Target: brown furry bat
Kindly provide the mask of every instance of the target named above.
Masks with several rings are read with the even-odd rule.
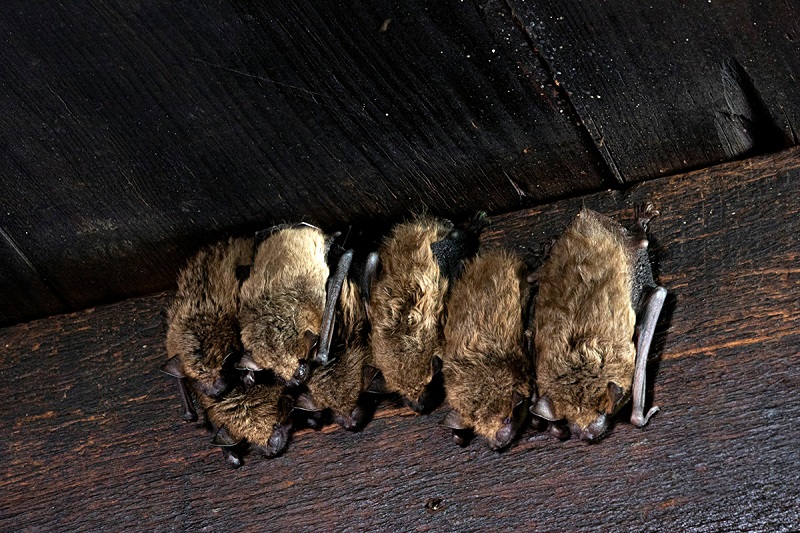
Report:
[[[358,283],[348,279],[343,285],[336,314],[337,330],[331,353],[335,360],[330,366],[316,369],[306,384],[308,392],[300,395],[295,405],[299,409],[307,411],[322,411],[330,408],[336,422],[347,430],[359,430],[366,422],[368,403],[363,392],[365,387],[364,380],[366,366],[372,363],[372,356],[367,337],[369,326]]]
[[[455,283],[448,304],[448,315],[444,333],[446,341],[443,360],[443,370],[447,401],[453,409],[441,423],[453,429],[454,440],[459,444],[464,444],[465,432],[471,429],[488,440],[489,446],[496,450],[508,446],[523,424],[527,413],[527,403],[532,391],[532,364],[530,356],[523,348],[523,315],[526,311],[530,293],[524,262],[504,250],[482,253],[466,264],[461,278]]]
[[[418,216],[410,221],[396,225],[379,249],[380,271],[372,286],[368,312],[372,326],[371,343],[375,365],[382,373],[384,386],[378,392],[398,392],[410,408],[417,412],[424,412],[435,404],[435,387],[429,386],[440,369],[443,346],[442,322],[449,285],[445,254],[440,257],[434,252],[456,232],[451,222],[427,216]]]
[[[183,379],[187,379],[199,393],[212,397],[218,397],[237,384],[240,374],[233,368],[242,351],[237,312],[242,265],[251,264],[253,256],[253,239],[243,238],[232,238],[227,241],[218,243],[201,249],[187,264],[179,274],[177,293],[167,312],[168,324],[166,346],[170,360],[162,366],[163,370],[179,379],[181,400],[186,420],[196,420],[196,414],[188,397]]]
[[[220,400],[202,396],[200,397],[209,422],[216,431],[212,444],[223,447],[226,458],[233,466],[239,466],[242,462],[234,448],[244,445],[266,457],[274,457],[285,449],[292,426],[290,419],[292,407],[292,397],[286,394],[282,386],[275,384],[257,383],[249,387],[237,387]]]
[[[321,229],[308,225],[277,227],[258,247],[250,276],[242,285],[239,317],[245,354],[240,364],[242,368],[250,370],[270,369],[285,383],[295,385],[307,379],[310,370],[309,361],[313,358],[320,338],[326,306],[326,285],[330,272],[326,260],[331,241]]]
[[[583,440],[595,441],[606,433],[610,419],[633,393],[633,411],[630,422],[641,428],[658,409],[654,407],[644,415],[645,371],[649,347],[666,292],[655,284],[647,252],[646,224],[659,213],[649,204],[636,208],[636,222],[630,232],[608,217],[584,208],[554,245],[537,275],[539,287],[534,317],[536,358],[536,376],[539,399],[531,409],[534,414],[552,422],[566,420],[572,433]]]

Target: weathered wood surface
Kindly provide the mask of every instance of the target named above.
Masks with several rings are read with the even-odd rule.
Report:
[[[2,252],[0,323],[164,290],[173,285],[179,265],[202,244],[230,232],[243,232],[298,217],[328,227],[392,218],[422,208],[458,218],[478,209],[502,212],[721,161],[796,143],[800,108],[797,6],[786,0],[676,3],[477,0],[338,2],[315,0],[289,3],[240,0],[60,3],[13,0],[0,4],[0,84],[0,169]]]
[[[70,5],[5,2],[0,8],[0,31],[6,38],[0,54],[0,148],[0,184],[4,194],[0,226],[17,242],[19,255],[31,262],[72,309],[169,288],[182,262],[202,243],[226,233],[256,229],[287,220],[303,219],[328,227],[366,220],[388,220],[420,208],[459,216],[479,209],[510,211],[530,202],[595,190],[614,181],[565,98],[551,87],[548,71],[529,50],[509,11],[498,3],[489,9],[472,2],[335,2],[312,0],[299,3],[224,1],[206,3],[162,1],[139,3],[116,1]],[[17,317],[0,302],[0,324]]]
[[[784,153],[643,183],[624,193],[608,192],[497,217],[485,236],[487,246],[514,245],[533,262],[541,246],[558,233],[583,204],[618,217],[629,217],[631,204],[647,199],[657,203],[663,214],[651,224],[651,244],[657,265],[657,278],[671,291],[655,342],[653,398],[662,409],[642,431],[622,422],[599,445],[559,441],[530,430],[507,453],[493,453],[478,440],[463,450],[452,444],[448,432],[436,425],[445,410],[427,416],[411,416],[403,410],[385,405],[362,433],[352,434],[336,428],[297,433],[284,456],[270,461],[249,460],[239,471],[226,467],[201,426],[180,422],[174,383],[156,369],[164,359],[164,335],[159,314],[168,298],[168,293],[0,329],[0,395],[5,399],[0,450],[6,467],[0,482],[0,529],[5,530],[275,530],[577,530],[792,530],[800,520],[799,443],[800,399],[800,290],[796,233],[800,227],[800,148]],[[441,499],[438,510],[426,510],[426,503]]]
[[[686,2],[630,2],[626,0],[561,0],[540,2],[507,0],[520,26],[569,99],[610,169],[620,181],[638,180],[702,166],[798,143],[800,128],[800,4],[784,0],[749,0]]]

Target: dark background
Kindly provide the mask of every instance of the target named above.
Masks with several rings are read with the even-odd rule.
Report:
[[[547,1],[328,2],[170,1],[141,2],[113,0],[71,3],[7,1],[0,4],[0,295],[0,325],[170,288],[183,261],[204,242],[288,220],[306,220],[327,228],[394,219],[421,208],[458,219],[481,208],[495,214],[550,201],[797,145],[800,128],[800,9],[794,1],[630,2],[625,0]]]

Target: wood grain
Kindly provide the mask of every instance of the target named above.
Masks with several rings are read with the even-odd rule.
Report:
[[[637,3],[622,0],[558,1],[533,2],[522,0],[508,0],[517,20],[529,36],[533,47],[549,68],[559,87],[566,93],[605,160],[621,182],[634,181],[713,164],[797,144],[800,127],[800,57],[797,40],[800,35],[800,14],[797,3],[784,0],[757,1],[753,0]]]
[[[791,530],[800,518],[800,489],[797,484],[800,389],[798,248],[800,148],[778,154],[641,184],[625,192],[606,192],[497,217],[485,236],[486,246],[515,246],[533,263],[542,245],[558,233],[583,204],[621,219],[630,216],[632,203],[650,199],[663,214],[651,223],[651,244],[659,279],[671,292],[655,343],[652,398],[662,409],[642,431],[622,422],[599,445],[559,441],[530,430],[508,452],[497,454],[478,441],[463,449],[453,445],[447,431],[437,426],[444,407],[429,416],[413,416],[401,408],[385,405],[361,434],[333,428],[296,433],[285,455],[270,461],[249,460],[239,471],[227,468],[200,425],[180,423],[174,383],[156,369],[164,359],[164,334],[159,313],[169,299],[168,293],[0,329],[0,394],[7,402],[0,419],[6,429],[0,447],[6,466],[0,481],[0,529],[84,531],[103,529],[168,530],[477,530],[584,529],[659,530]],[[441,500],[437,511],[426,510],[426,503]]]
[[[0,324],[18,322],[22,321],[30,317],[45,314],[53,314],[68,311],[67,305],[48,284],[41,274],[25,255],[20,251],[13,239],[0,229],[0,287],[0,292],[3,296],[3,302],[0,306]]]
[[[0,93],[0,185],[4,193],[0,225],[71,310],[173,287],[178,268],[201,244],[232,232],[246,232],[289,220],[305,220],[332,229],[356,222],[393,220],[415,209],[462,217],[479,209],[502,212],[561,196],[597,190],[614,180],[568,102],[551,87],[547,70],[528,50],[527,41],[504,4],[451,0],[436,3],[379,1],[341,4],[315,0],[291,4],[225,0],[205,3],[161,1],[138,3],[115,0],[70,6],[13,1],[0,5],[0,29],[6,42],[0,51],[0,76],[6,89]]]

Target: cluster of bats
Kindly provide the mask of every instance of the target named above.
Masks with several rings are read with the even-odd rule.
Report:
[[[294,427],[320,427],[332,419],[347,430],[358,430],[368,422],[378,400],[388,394],[402,398],[406,406],[420,414],[432,410],[445,397],[451,409],[442,422],[461,446],[478,434],[494,449],[505,449],[525,425],[529,412],[559,438],[575,437],[594,442],[607,433],[613,416],[632,397],[631,423],[641,428],[659,408],[644,412],[647,354],[667,290],[655,284],[648,255],[647,224],[657,213],[651,204],[636,206],[634,224],[629,230],[604,215],[584,208],[551,247],[542,265],[532,273],[515,253],[503,249],[479,250],[479,234],[489,221],[482,212],[460,228],[447,220],[422,214],[397,225],[381,238],[355,238],[357,246],[308,224],[281,225],[247,238],[232,238],[200,250],[180,272],[177,293],[167,312],[167,351],[170,358],[161,369],[178,379],[184,421],[198,419],[190,391],[202,407],[213,432],[212,444],[220,446],[227,461],[237,467],[246,451],[271,458],[284,450]]]

